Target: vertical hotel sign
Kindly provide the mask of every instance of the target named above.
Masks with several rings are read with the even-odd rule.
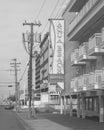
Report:
[[[52,52],[51,50],[52,56],[51,63],[50,63],[51,65],[50,70],[50,74],[59,74],[57,75],[62,74],[63,76],[64,72],[64,20],[62,19],[50,19],[50,44],[51,48]]]

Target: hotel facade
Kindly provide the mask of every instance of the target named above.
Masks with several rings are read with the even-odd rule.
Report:
[[[84,118],[87,116],[95,116],[99,117],[99,122],[104,122],[104,0],[70,0],[70,1],[63,13],[62,16],[65,21],[65,60],[64,58],[65,64],[65,86],[64,93],[62,93],[62,105],[64,102],[64,111],[70,110],[69,111],[72,116],[73,102],[74,98],[77,102],[76,101],[77,109],[77,115],[78,119],[80,117]]]

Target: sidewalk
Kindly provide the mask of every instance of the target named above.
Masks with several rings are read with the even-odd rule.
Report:
[[[29,113],[27,112],[20,112],[22,113],[18,113],[19,117],[21,117],[21,119],[25,121],[31,129],[32,130],[104,130],[104,123],[99,123],[99,122],[88,119],[79,119],[75,117],[71,117],[68,115],[52,114],[47,113],[41,114],[37,114],[35,118],[31,119],[29,117]]]

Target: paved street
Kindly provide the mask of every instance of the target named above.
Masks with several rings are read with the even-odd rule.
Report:
[[[79,119],[75,117],[70,117],[69,114],[65,115],[56,114],[48,113],[44,113],[36,114],[35,118],[30,119],[28,111],[22,111],[16,114],[15,112],[10,110],[6,110],[2,107],[0,107],[0,130],[32,130],[104,130],[104,123],[99,123],[97,120],[89,118],[85,119]]]
[[[16,112],[14,112],[10,110],[6,110],[2,107],[0,105],[0,130],[25,130],[25,129],[18,118],[17,117],[15,113]]]

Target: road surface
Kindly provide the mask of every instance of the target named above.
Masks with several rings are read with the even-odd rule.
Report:
[[[5,110],[3,106],[2,108],[0,105],[0,130],[25,130],[25,129],[18,118],[17,119],[17,115],[15,114],[16,113],[10,110]]]

